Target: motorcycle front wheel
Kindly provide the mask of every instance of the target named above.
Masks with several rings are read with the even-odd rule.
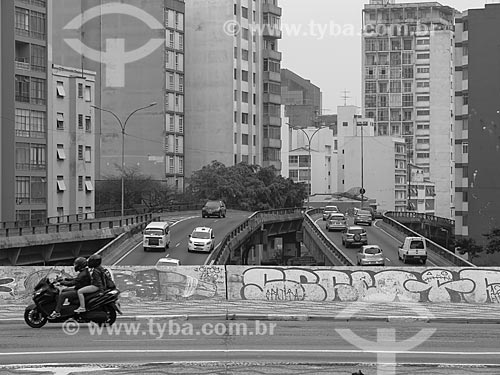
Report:
[[[44,326],[47,322],[47,316],[37,309],[36,305],[32,307],[31,306],[27,308],[26,309],[24,315],[24,319],[28,326],[32,327],[33,328],[40,328]]]

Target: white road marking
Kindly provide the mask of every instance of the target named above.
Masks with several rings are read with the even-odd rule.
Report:
[[[113,264],[112,266],[116,266],[117,265],[131,253],[141,245],[142,245],[142,239],[138,244],[129,251]],[[171,227],[175,226],[176,224],[189,219],[197,218],[199,216],[193,216],[185,218],[184,218],[177,221],[171,224]]]

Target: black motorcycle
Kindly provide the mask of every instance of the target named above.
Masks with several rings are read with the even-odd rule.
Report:
[[[61,316],[50,320],[49,316],[56,306],[59,291],[55,284],[58,280],[51,281],[48,277],[43,277],[34,288],[33,299],[34,303],[26,307],[24,315],[24,320],[31,328],[41,328],[47,323],[60,323],[72,319],[79,323],[88,323],[93,322],[102,325],[106,324],[111,325],[116,321],[117,313],[122,314],[119,308],[118,298],[120,293],[117,289],[112,289],[99,294],[99,292],[91,293],[85,295],[85,304],[87,311],[82,313],[73,313],[79,306],[79,302],[77,297],[73,300],[69,300],[69,305],[63,304],[61,311]]]

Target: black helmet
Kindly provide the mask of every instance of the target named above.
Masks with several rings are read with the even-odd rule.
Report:
[[[91,268],[95,268],[101,265],[102,261],[102,260],[101,256],[97,254],[94,254],[89,257],[87,262],[89,267]]]
[[[74,260],[74,268],[76,272],[79,272],[83,270],[87,265],[87,260],[83,257],[79,257]]]

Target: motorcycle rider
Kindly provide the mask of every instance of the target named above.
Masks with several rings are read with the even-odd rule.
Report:
[[[68,298],[69,299],[76,299],[78,295],[78,290],[87,286],[91,284],[91,277],[89,271],[87,267],[87,260],[83,257],[79,257],[74,260],[74,268],[75,272],[78,272],[77,276],[73,278],[67,278],[63,280],[59,281],[59,284],[69,287],[61,290],[58,296],[55,310],[50,314],[49,319],[53,319],[57,318],[61,316],[60,312],[64,301]]]
[[[102,259],[100,255],[94,254],[89,257],[87,261],[91,277],[91,285],[86,286],[78,290],[78,298],[80,302],[80,307],[74,311],[77,313],[82,313],[86,311],[85,304],[85,299],[84,294],[92,293],[98,291],[102,293],[104,291],[103,278],[103,268],[101,265]]]

